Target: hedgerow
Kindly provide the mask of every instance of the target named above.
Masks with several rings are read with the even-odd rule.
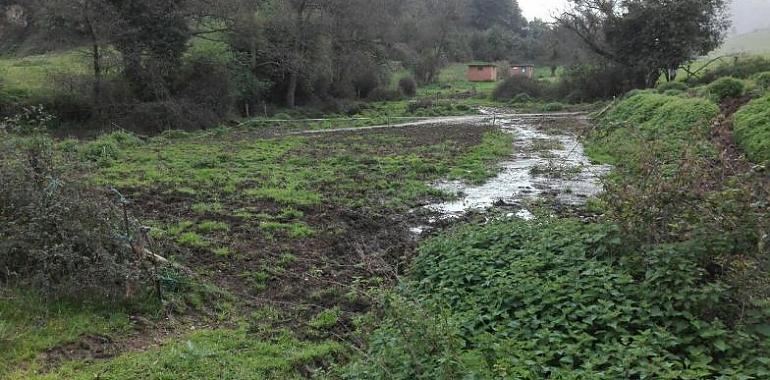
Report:
[[[734,116],[734,131],[737,142],[747,155],[749,159],[755,162],[770,162],[770,96],[767,96],[753,101],[740,109]]]
[[[731,314],[728,288],[718,281],[709,281],[707,274],[696,265],[700,250],[697,245],[681,244],[660,246],[642,253],[625,251],[614,226],[603,224],[585,225],[571,220],[550,220],[534,224],[518,221],[504,221],[485,226],[470,226],[424,242],[402,294],[390,303],[392,310],[371,340],[370,352],[347,369],[350,378],[455,378],[459,373],[467,378],[566,379],[612,379],[627,378],[696,379],[741,376],[754,379],[770,376],[769,346],[770,326],[762,325],[768,316],[759,312],[737,327],[720,316]]]

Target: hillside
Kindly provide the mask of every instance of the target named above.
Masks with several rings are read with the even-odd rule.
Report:
[[[716,55],[726,55],[740,53],[752,53],[757,54],[766,53],[770,53],[770,28],[766,29],[760,29],[752,32],[729,37],[723,46],[712,54]]]

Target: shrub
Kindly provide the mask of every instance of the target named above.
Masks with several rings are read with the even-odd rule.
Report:
[[[657,91],[662,94],[668,92],[666,91],[675,90],[681,92],[688,91],[689,87],[686,83],[682,82],[674,81],[670,81],[661,84],[657,87]]]
[[[423,99],[416,101],[412,101],[408,103],[406,110],[407,113],[413,114],[419,110],[434,108],[434,104],[432,100],[428,99]]]
[[[628,70],[616,65],[580,65],[568,69],[563,74],[559,83],[551,90],[553,97],[566,100],[567,102],[574,103],[607,99],[620,95],[632,89],[633,87],[629,79],[633,74],[628,72]]]
[[[545,112],[556,112],[564,110],[565,107],[564,104],[557,102],[553,102],[555,103],[548,103],[543,106],[542,111]]]
[[[766,163],[770,163],[770,96],[766,96],[762,98],[754,100],[739,110],[734,116],[734,122],[736,142],[746,153],[749,159],[755,162]]]
[[[744,94],[745,87],[742,81],[731,77],[723,77],[709,84],[708,89],[709,94],[718,101],[721,101],[730,98],[737,98]]]
[[[4,184],[0,196],[0,253],[0,283],[13,286],[28,286],[50,295],[77,296],[87,294],[97,294],[114,298],[124,296],[126,280],[140,278],[140,269],[133,253],[124,239],[129,239],[123,223],[122,215],[103,193],[90,189],[74,176],[67,175],[66,166],[57,166],[60,161],[53,149],[53,143],[46,137],[37,135],[24,138],[12,138],[13,143],[6,143],[2,148],[0,164],[0,183]]]
[[[525,103],[530,102],[534,100],[531,96],[525,93],[520,93],[516,95],[509,101],[512,103]]]
[[[400,79],[398,85],[402,95],[409,97],[412,97],[416,95],[417,87],[417,83],[413,77],[405,77]]]
[[[758,87],[765,91],[770,90],[770,71],[766,72],[764,72],[757,74],[753,77]]]
[[[397,100],[400,96],[399,91],[386,88],[381,86],[373,89],[367,94],[366,100],[371,101],[390,101]]]
[[[545,84],[535,80],[524,77],[515,76],[507,79],[496,87],[493,93],[493,99],[500,101],[509,100],[520,94],[525,94],[528,96],[535,98],[541,98],[545,93]]]

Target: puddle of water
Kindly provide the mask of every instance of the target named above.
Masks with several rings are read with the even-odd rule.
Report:
[[[425,206],[446,218],[458,217],[469,211],[483,211],[501,202],[507,205],[516,205],[528,200],[535,199],[545,194],[552,194],[563,204],[578,205],[584,204],[586,200],[599,194],[603,190],[599,179],[612,168],[607,165],[593,165],[585,154],[582,144],[572,135],[549,135],[537,130],[536,126],[523,120],[509,119],[498,119],[503,131],[514,135],[514,155],[509,159],[501,163],[502,170],[497,176],[480,186],[469,185],[459,181],[445,181],[434,184],[436,189],[459,195],[457,200]],[[533,149],[535,145],[546,141],[549,149]],[[521,210],[527,212],[516,216],[525,219],[534,217],[529,211]]]

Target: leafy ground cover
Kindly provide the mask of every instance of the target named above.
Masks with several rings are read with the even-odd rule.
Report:
[[[663,246],[644,254],[645,265],[624,261],[635,255],[622,249],[623,243],[614,226],[601,224],[584,224],[570,220],[548,220],[537,222],[501,221],[485,226],[465,226],[423,243],[409,277],[397,296],[389,301],[390,311],[382,325],[373,334],[370,351],[347,369],[351,378],[457,378],[461,377],[538,379],[631,378],[687,379],[741,376],[760,378],[770,374],[770,364],[767,360],[767,326],[731,327],[713,312],[729,297],[722,283],[704,281],[706,273],[697,269],[697,247],[686,245]]]
[[[735,114],[734,118],[735,136],[737,142],[746,153],[750,160],[760,163],[765,162],[770,162],[770,96],[766,96],[755,100],[743,107]]]
[[[383,297],[384,315],[369,334],[369,349],[344,370],[349,378],[470,378],[573,379],[659,378],[663,379],[758,378],[770,377],[770,344],[766,239],[768,186],[765,178],[745,165],[730,147],[720,117],[720,108],[712,100],[683,94],[663,95],[647,91],[631,93],[606,112],[588,137],[586,149],[594,160],[615,164],[615,169],[605,180],[606,192],[588,206],[604,215],[601,223],[547,217],[533,222],[502,219],[487,225],[464,225],[423,243],[407,277],[396,291]]]

